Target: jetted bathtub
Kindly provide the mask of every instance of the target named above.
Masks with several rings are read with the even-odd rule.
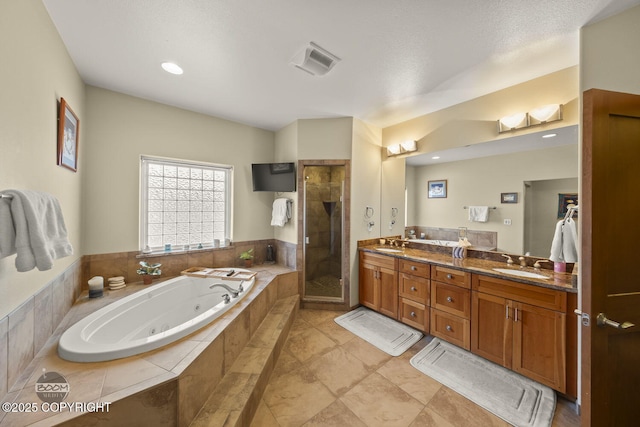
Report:
[[[248,281],[230,280],[184,276],[179,276],[130,295],[112,303],[98,310],[79,321],[64,332],[59,341],[58,353],[61,358],[76,362],[96,362],[116,359],[138,354],[155,349],[175,341],[193,332],[215,320],[240,300],[251,289],[255,282],[255,277]],[[235,298],[230,290],[237,290],[241,284],[243,291]],[[249,271],[238,269],[234,271]]]

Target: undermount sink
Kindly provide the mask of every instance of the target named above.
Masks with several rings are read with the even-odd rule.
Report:
[[[539,274],[526,271],[501,268],[493,268],[493,270],[504,274],[527,278],[546,279],[550,279],[550,277]]]
[[[391,248],[383,247],[376,247],[376,250],[384,252],[395,253],[400,253],[403,251],[400,249]]]

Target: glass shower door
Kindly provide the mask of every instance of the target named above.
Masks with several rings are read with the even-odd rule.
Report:
[[[304,170],[305,179],[304,184],[304,221],[305,235],[304,256],[305,260],[304,267],[305,282],[303,299],[344,301],[344,293],[342,276],[343,248],[343,228],[344,218],[343,199],[345,166],[306,166]]]

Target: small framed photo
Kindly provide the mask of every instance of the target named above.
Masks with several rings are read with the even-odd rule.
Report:
[[[67,103],[64,98],[61,98],[58,122],[57,160],[57,164],[76,172],[77,170],[78,149],[79,129],[79,120],[71,108]]]
[[[578,205],[578,193],[559,193],[558,196],[559,200],[558,203],[558,207],[557,218],[560,219],[564,217],[567,213],[570,206]],[[577,210],[573,215],[574,218],[577,218]]]
[[[428,181],[428,198],[447,198],[447,180],[435,180],[433,181]]]
[[[501,193],[501,203],[518,203],[518,193]]]

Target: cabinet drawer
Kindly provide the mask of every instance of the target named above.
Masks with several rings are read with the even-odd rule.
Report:
[[[393,269],[395,270],[397,265],[397,259],[393,257],[365,252],[360,252],[360,261],[363,263],[379,267]]]
[[[433,281],[432,285],[431,294],[431,306],[439,310],[462,317],[466,319],[470,319],[470,290]]]
[[[421,331],[428,332],[429,330],[429,308],[423,304],[418,303],[414,301],[402,298],[400,300],[400,308],[399,317],[400,321]]]
[[[566,312],[567,302],[567,296],[566,292],[560,291],[539,286],[525,284],[503,279],[488,276],[473,274],[473,290],[488,294],[526,303],[540,307],[562,312]]]
[[[410,299],[422,304],[429,305],[429,288],[430,280],[402,273],[399,276],[399,292],[400,296]]]
[[[426,278],[430,278],[430,265],[428,264],[420,263],[408,260],[399,260],[399,272],[421,277]]]
[[[435,336],[470,351],[470,321],[454,315],[432,308],[431,311],[431,320],[430,331],[431,335]]]
[[[431,268],[431,279],[444,283],[458,286],[463,287],[469,289],[471,288],[471,273],[440,266],[432,265]]]

